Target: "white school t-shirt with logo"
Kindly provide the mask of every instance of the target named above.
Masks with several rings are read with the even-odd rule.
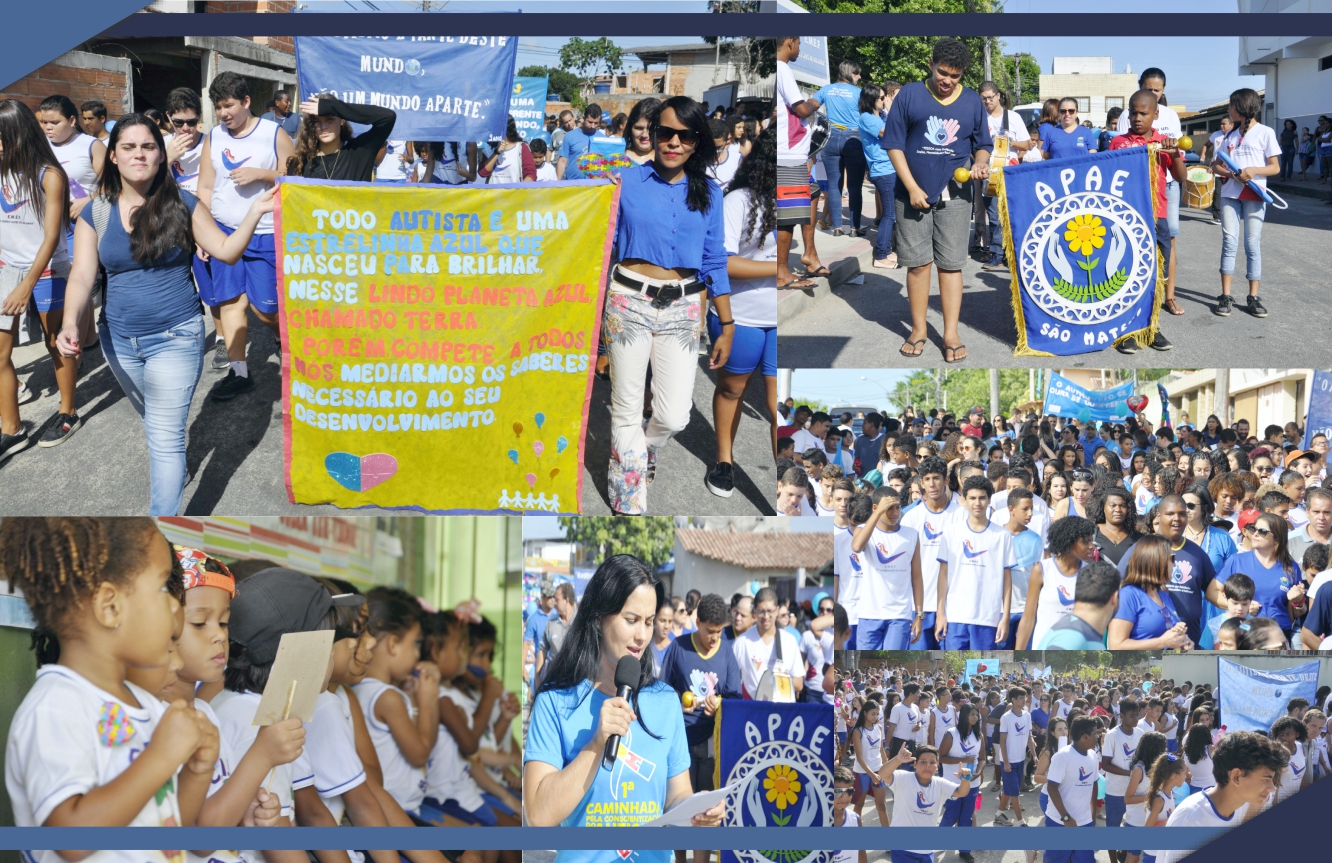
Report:
[[[949,623],[989,626],[998,626],[1002,615],[1004,569],[1012,567],[1015,561],[1011,536],[1005,529],[988,522],[983,530],[973,530],[967,520],[958,518],[945,533],[938,551],[939,562],[948,564],[947,618]]]
[[[898,702],[892,709],[889,719],[889,723],[893,728],[893,738],[911,741],[916,740],[923,714],[917,705]]]
[[[1019,717],[1010,709],[1000,718],[999,729],[1000,733],[1007,733],[1005,751],[1006,762],[1013,764],[1025,761],[1032,732],[1031,711],[1026,709]]]
[[[211,705],[202,699],[196,698],[193,706],[202,712],[219,731],[219,756],[215,766],[207,796],[211,797],[220,790],[237,765],[238,761],[232,752],[229,739],[221,734],[221,722]],[[200,856],[190,851],[185,852],[189,863],[247,863],[247,859],[237,850],[213,850],[206,856]]]
[[[830,863],[855,863],[858,859],[858,851],[853,849],[835,851],[833,859]],[[844,811],[844,822],[842,827],[860,827],[860,818],[851,807],[847,807]]]
[[[1262,167],[1266,165],[1269,158],[1280,156],[1282,151],[1275,131],[1269,127],[1258,123],[1244,133],[1235,128],[1218,142],[1218,149],[1225,151],[1239,169]],[[1233,177],[1226,180],[1220,192],[1222,198],[1238,198],[1247,186]],[[1267,176],[1256,176],[1252,180],[1261,188],[1266,188]]]
[[[918,532],[912,528],[900,525],[896,531],[885,531],[876,526],[861,555],[868,567],[863,580],[859,616],[867,619],[884,620],[911,620],[915,612],[912,582],[912,564],[918,551]]]
[[[787,673],[793,680],[803,678],[804,668],[798,643],[792,635],[784,630],[774,629],[776,634],[772,642],[766,644],[762,639],[756,624],[732,641],[732,648],[741,671],[743,691],[746,697],[753,698],[763,673],[770,668],[770,663],[776,659],[775,652],[776,638],[780,638],[782,655],[780,665],[771,669],[776,673]]]
[[[409,813],[418,811],[426,793],[426,771],[424,767],[418,768],[409,763],[398,746],[388,725],[375,716],[374,709],[379,697],[400,697],[410,717],[415,715],[415,708],[407,694],[397,687],[376,679],[368,677],[353,686],[353,690],[361,704],[368,731],[381,764],[384,789]]]
[[[286,134],[278,124],[261,118],[256,118],[255,125],[248,134],[236,138],[225,125],[220,124],[209,131],[210,157],[215,174],[210,209],[217,223],[233,230],[242,223],[254,199],[263,193],[271,184],[263,182],[254,182],[239,187],[230,177],[231,172],[242,167],[273,171],[278,169],[277,136]],[[273,234],[273,213],[266,213],[261,217],[254,235]]]
[[[901,827],[938,827],[943,806],[961,784],[936,774],[926,786],[921,784],[913,770],[895,770],[892,775],[893,805],[891,816],[891,825]],[[914,854],[933,854],[933,850],[908,850]]]
[[[1105,733],[1102,745],[1103,754],[1109,756],[1111,764],[1125,770],[1130,769],[1139,744],[1146,731],[1136,725],[1131,732],[1125,732],[1119,724]],[[1120,775],[1107,773],[1105,777],[1105,794],[1112,796],[1121,797],[1125,795],[1129,779],[1129,775]]]
[[[1295,753],[1291,755],[1287,767],[1281,772],[1280,781],[1275,794],[1275,803],[1279,803],[1290,798],[1299,791],[1305,778],[1305,773],[1308,768],[1304,745],[1297,744]]]
[[[73,136],[62,145],[50,142],[51,149],[67,175],[69,190],[70,201],[91,197],[96,191],[99,181],[99,176],[93,165],[92,150],[98,139],[80,132]]]
[[[749,215],[754,197],[751,189],[737,189],[723,198],[723,216],[724,240],[727,254],[763,264],[776,264],[776,229],[764,235],[760,218],[754,225],[752,234],[747,235],[750,225]],[[738,325],[759,328],[777,327],[777,280],[775,270],[773,275],[757,278],[731,280],[731,317]],[[738,156],[731,155],[730,162],[738,162]]]
[[[923,610],[927,614],[937,612],[937,591],[940,551],[945,528],[956,518],[966,518],[966,513],[956,501],[952,499],[941,512],[931,512],[924,500],[903,514],[901,524],[916,531],[919,538],[924,597]]]
[[[949,729],[944,743],[940,748],[940,755],[950,757],[963,757],[971,759],[967,762],[949,763],[941,764],[940,775],[954,782],[959,782],[961,769],[964,763],[970,766],[973,771],[980,751],[980,737],[973,731],[964,741],[960,736],[959,729],[955,726]]]
[[[1221,818],[1207,792],[1199,792],[1189,796],[1177,806],[1167,822],[1167,827],[1233,828],[1243,823],[1249,804],[1243,804],[1233,812],[1229,818]],[[1188,849],[1172,850],[1148,851],[1144,854],[1152,854],[1158,863],[1176,863],[1193,852]]]
[[[934,739],[929,742],[937,748],[941,747],[948,731],[956,725],[957,717],[957,710],[950,702],[945,711],[935,707],[931,708],[934,722]]]
[[[171,163],[170,168],[172,174],[179,187],[197,195],[202,151],[206,136],[201,134],[195,143],[194,147],[186,151],[176,160]],[[168,142],[176,137],[172,135]]]
[[[1086,754],[1080,754],[1073,745],[1069,744],[1060,749],[1051,759],[1047,772],[1047,782],[1057,783],[1065,809],[1079,827],[1092,825],[1092,804],[1099,775],[1099,758],[1095,749],[1089,749]],[[1060,815],[1051,798],[1047,803],[1045,814],[1056,823],[1061,823]]]
[[[441,803],[453,800],[468,811],[474,811],[485,804],[479,787],[470,772],[470,763],[462,756],[456,739],[442,728],[428,760],[426,770],[427,796]],[[442,683],[439,688],[439,698],[449,697],[456,705],[457,699],[446,693],[446,686]],[[470,725],[471,711],[466,713]]]
[[[341,795],[365,783],[366,774],[355,748],[355,732],[349,702],[339,687],[339,695],[327,692],[319,692],[312,720],[307,726],[306,751],[314,771],[314,787],[335,820],[340,822],[346,807]]]
[[[9,729],[4,777],[17,827],[41,827],[61,803],[113,782],[146,749],[167,706],[134,683],[124,683],[139,704],[135,707],[104,691],[70,668],[50,663],[38,670],[36,681],[19,706]],[[180,826],[181,822],[177,798],[177,783],[173,776],[124,827]],[[98,850],[84,860],[93,863],[184,863],[184,852]],[[26,852],[35,863],[64,863],[55,850]]]
[[[847,612],[849,625],[857,625],[859,620],[859,596],[863,587],[865,567],[864,555],[853,551],[852,546],[854,531],[849,527],[841,527],[834,525],[833,533],[834,543],[834,572],[839,579],[837,600]]]

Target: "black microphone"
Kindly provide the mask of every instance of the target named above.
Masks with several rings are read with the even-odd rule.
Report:
[[[639,684],[641,677],[641,660],[631,654],[626,654],[617,662],[614,681],[617,691],[617,697],[629,700]],[[607,739],[602,761],[602,766],[608,768],[613,766],[617,758],[620,741],[620,734],[614,734]]]

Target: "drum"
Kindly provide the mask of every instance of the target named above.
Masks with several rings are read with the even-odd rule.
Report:
[[[1193,209],[1209,209],[1212,203],[1215,186],[1215,177],[1202,166],[1194,166],[1187,169],[1185,187],[1185,197],[1184,206]]]

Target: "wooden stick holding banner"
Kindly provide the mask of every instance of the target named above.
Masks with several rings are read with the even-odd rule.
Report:
[[[283,634],[270,671],[269,679],[252,723],[258,726],[268,726],[295,716],[307,723],[312,720],[318,696],[324,687],[332,652],[334,632],[330,630]],[[265,789],[271,794],[276,771],[274,767],[265,781]]]

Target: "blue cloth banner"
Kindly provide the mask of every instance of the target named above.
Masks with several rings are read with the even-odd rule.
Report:
[[[1159,271],[1147,149],[1138,147],[1066,159],[1027,163],[1003,168],[1004,230],[1014,254],[1013,303],[1017,319],[1018,341],[1015,355],[1073,355],[1101,351],[1128,335],[1150,336],[1163,291],[1158,291]]]
[[[800,56],[789,63],[789,67],[797,81],[817,87],[830,83],[830,70],[828,54],[828,36],[814,36],[806,35],[800,37]]]
[[[1332,372],[1321,370],[1314,370],[1307,413],[1306,429],[1302,448],[1307,451],[1311,448],[1313,436],[1319,434],[1332,436]]]
[[[514,118],[519,133],[525,141],[530,142],[543,133],[545,124],[545,107],[548,90],[548,77],[516,77],[513,80],[509,111]]]
[[[1249,668],[1226,659],[1218,658],[1218,694],[1221,717],[1227,731],[1256,731],[1267,733],[1275,721],[1286,713],[1286,705],[1292,698],[1301,697],[1314,704],[1318,681],[1320,664],[1317,660],[1277,670]]]
[[[967,659],[964,671],[963,680],[969,680],[974,675],[990,675],[997,676],[999,673],[999,660],[995,659]]]
[[[297,37],[295,41],[299,86],[302,94],[332,93],[345,102],[386,107],[398,113],[392,136],[400,139],[461,142],[485,140],[505,134],[518,45],[517,37]]]
[[[724,699],[714,736],[718,771],[718,788],[736,786],[736,790],[726,797],[726,826],[750,827],[759,826],[806,827],[831,825],[832,813],[832,705],[820,703],[783,703]],[[721,851],[721,863],[831,863],[833,852],[826,851]]]
[[[1076,419],[1081,422],[1122,421],[1131,416],[1132,412],[1127,404],[1127,399],[1133,395],[1134,385],[1129,382],[1104,390],[1091,390],[1080,386],[1052,370],[1049,375],[1043,408],[1046,414]]]
[[[1161,425],[1168,428],[1172,426],[1170,415],[1170,408],[1168,394],[1163,384],[1158,382],[1157,386],[1158,392],[1158,398],[1161,404]]]

